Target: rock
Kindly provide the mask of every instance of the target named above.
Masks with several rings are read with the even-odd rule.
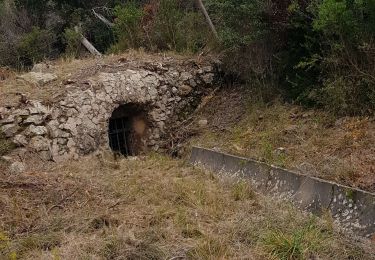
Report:
[[[44,117],[40,115],[33,115],[31,116],[30,116],[22,123],[27,124],[39,125],[43,124],[44,120]]]
[[[49,151],[50,149],[50,141],[44,137],[40,136],[35,136],[37,137],[34,137],[30,140],[29,145],[30,148],[37,152],[45,151]]]
[[[280,148],[277,148],[275,152],[277,153],[275,154],[281,155],[285,155],[287,152],[286,148],[282,147],[278,147]]]
[[[9,156],[2,156],[1,159],[2,160],[8,163],[10,163],[11,162],[13,158]]]
[[[38,126],[30,125],[26,131],[25,132],[26,135],[29,136],[39,136],[37,135],[41,136],[46,135],[48,132],[47,128],[43,126]]]
[[[48,73],[34,72],[30,72],[20,76],[18,77],[26,81],[34,84],[38,84],[39,86],[43,86],[57,79],[57,76],[54,74]]]
[[[27,138],[23,135],[16,135],[13,140],[13,141],[17,146],[22,147],[27,145],[28,143]]]
[[[41,151],[38,153],[40,157],[43,161],[48,161],[52,160],[52,155],[51,151]]]
[[[191,93],[193,89],[189,86],[187,85],[183,85],[179,87],[179,93],[181,96],[185,96]]]
[[[210,74],[205,74],[202,76],[202,80],[207,84],[211,84],[212,83],[214,78],[214,74],[212,73],[208,73]]]
[[[25,171],[26,167],[25,166],[22,162],[16,162],[12,163],[9,167],[10,172],[14,174],[19,174]]]
[[[34,65],[31,71],[32,72],[36,72],[41,73],[47,71],[49,67],[47,64],[43,63],[38,63]]]
[[[45,106],[40,102],[36,101],[31,101],[32,107],[29,107],[28,109],[31,115],[40,114],[51,114],[51,110]]]
[[[14,124],[6,124],[8,125],[4,125],[1,129],[1,130],[5,136],[9,138],[12,137],[19,131],[20,127],[18,125]]]
[[[204,119],[200,120],[198,122],[199,127],[206,127],[208,124],[208,120]]]
[[[184,82],[189,80],[193,78],[193,77],[190,73],[186,72],[182,72],[180,76],[181,81],[182,81]]]
[[[13,113],[14,115],[18,117],[18,116],[21,117],[25,117],[30,115],[29,111],[25,109],[18,109],[19,110],[15,110]]]
[[[172,93],[175,94],[178,92],[178,89],[175,87],[172,88]]]
[[[11,124],[15,122],[16,121],[16,117],[13,115],[11,115],[6,118],[0,121],[1,126],[2,125]]]
[[[302,114],[302,118],[308,118],[314,115],[314,112],[312,111],[308,112]]]

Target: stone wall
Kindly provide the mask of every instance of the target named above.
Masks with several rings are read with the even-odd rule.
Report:
[[[147,133],[144,138],[144,144],[150,149],[158,150],[164,134],[172,120],[177,120],[181,111],[194,104],[212,85],[214,78],[214,67],[208,64],[202,66],[192,63],[181,63],[176,66],[161,63],[143,62],[142,66],[124,67],[108,70],[103,69],[85,78],[58,83],[65,85],[64,92],[51,104],[46,104],[41,100],[28,100],[25,95],[21,95],[19,104],[11,107],[0,107],[0,125],[2,132],[20,148],[35,152],[44,160],[52,160],[58,162],[91,153],[101,147],[108,147],[108,122],[113,111],[120,106],[126,104],[135,104],[141,106],[146,113],[148,128]]]

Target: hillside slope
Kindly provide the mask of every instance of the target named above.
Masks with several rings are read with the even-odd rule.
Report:
[[[307,110],[299,106],[284,103],[278,100],[265,104],[248,89],[233,88],[235,89],[223,89],[214,97],[210,101],[198,115],[196,121],[207,120],[209,125],[199,130],[199,135],[192,140],[190,144],[217,149],[239,155],[252,158],[303,173],[338,182],[347,185],[364,189],[370,191],[375,191],[375,119],[367,117],[336,117],[329,113],[319,110]]]
[[[146,157],[132,158],[115,161],[108,160],[107,157],[88,157],[76,162],[71,162],[53,167],[45,171],[28,172],[22,175],[0,175],[0,258],[21,259],[278,259],[374,259],[374,255],[369,244],[343,234],[333,228],[331,219],[327,216],[324,220],[298,212],[289,204],[269,199],[255,193],[245,180],[231,179],[220,177],[186,165],[181,160],[172,160],[163,156],[153,155]]]

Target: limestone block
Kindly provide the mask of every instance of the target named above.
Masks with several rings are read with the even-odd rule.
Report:
[[[0,121],[0,125],[11,124],[16,122],[16,117],[15,115],[11,115],[6,118]]]
[[[26,129],[25,134],[28,136],[42,136],[47,134],[48,132],[47,128],[43,126],[37,126],[31,125]]]
[[[30,72],[20,76],[18,77],[26,81],[34,84],[38,84],[39,86],[43,86],[57,79],[57,77],[55,74],[49,73],[34,72]]]
[[[28,108],[29,111],[31,115],[38,114],[51,114],[51,110],[47,107],[42,104],[41,102],[37,101],[31,101],[32,106]]]
[[[23,123],[25,124],[42,125],[44,122],[44,117],[41,115],[31,115],[33,116],[29,116]]]
[[[29,116],[30,114],[29,110],[25,109],[18,109],[14,111],[13,113],[17,118],[18,116],[21,117]]]
[[[20,162],[15,162],[13,163],[9,166],[10,173],[11,172],[13,174],[19,174],[25,171],[26,167],[25,167],[24,163]]]
[[[191,93],[193,89],[190,86],[186,85],[181,85],[183,86],[179,86],[179,93],[181,96],[185,96]]]
[[[38,136],[34,137],[30,140],[29,145],[30,148],[37,152],[45,151],[49,151],[50,149],[50,141],[46,138],[41,136]]]
[[[8,124],[3,126],[2,125],[1,130],[5,136],[9,138],[12,137],[19,131],[20,127],[16,124]]]
[[[214,78],[214,74],[213,73],[210,73],[202,75],[202,79],[206,84],[210,84],[212,83]]]
[[[14,143],[18,146],[22,147],[27,145],[28,143],[27,138],[23,135],[16,135],[13,140]]]

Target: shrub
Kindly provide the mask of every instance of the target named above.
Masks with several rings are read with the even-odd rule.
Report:
[[[77,57],[80,51],[81,47],[81,40],[80,42],[81,37],[80,33],[75,31],[74,29],[66,28],[63,35],[65,46],[66,44],[65,54],[71,57]]]
[[[180,52],[183,51],[196,52],[202,49],[208,41],[209,37],[206,36],[210,34],[209,33],[207,26],[202,15],[189,6],[184,6],[179,0],[161,0],[153,24],[150,28],[150,33],[153,45],[162,50],[171,50]]]
[[[44,30],[37,27],[33,27],[31,32],[24,35],[21,39],[17,47],[19,58],[21,64],[27,67],[32,65],[37,62],[39,62],[45,58],[50,56],[52,53],[52,46],[55,40],[54,35],[50,32],[48,30]]]
[[[130,2],[124,5],[119,5],[114,8],[114,13],[116,17],[114,30],[116,35],[118,39],[118,43],[115,45],[114,50],[123,50],[129,48],[140,48],[143,44],[143,31],[141,25],[143,14],[142,9],[134,2]]]

